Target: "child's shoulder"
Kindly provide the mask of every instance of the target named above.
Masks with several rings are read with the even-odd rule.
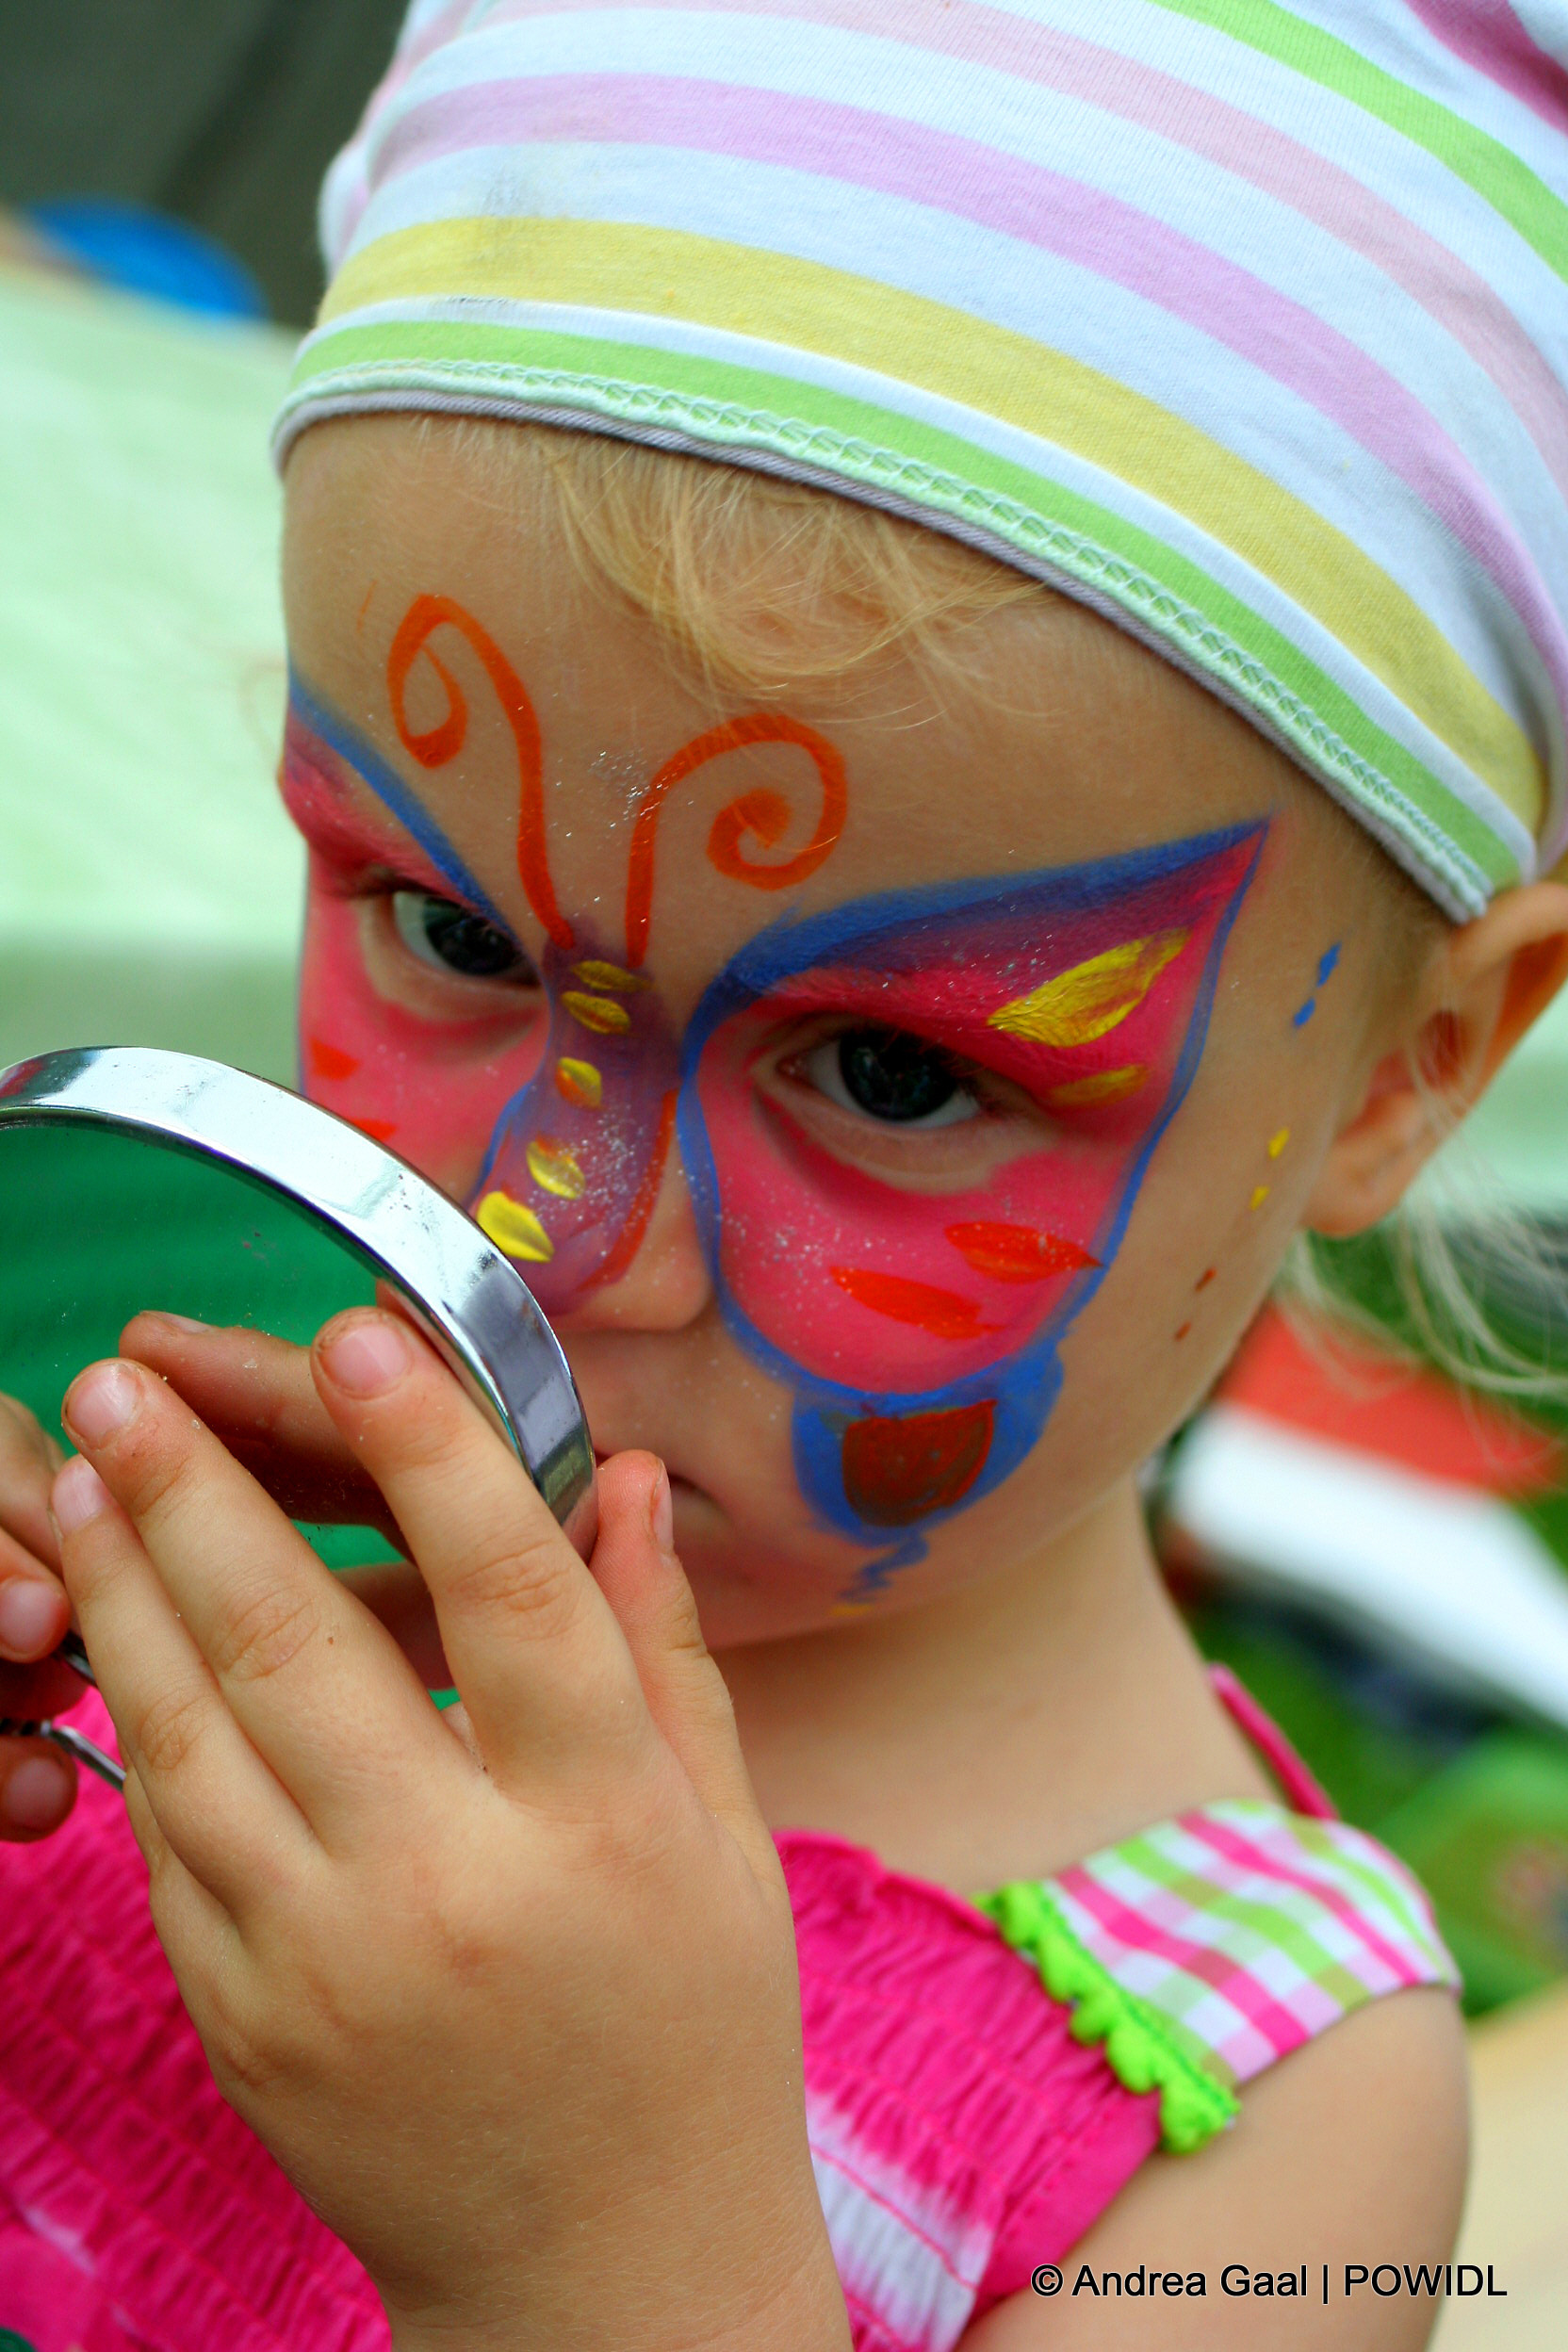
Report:
[[[1107,2274],[1143,2271],[1139,2340],[1163,2352],[1245,2344],[1250,2352],[1304,2341],[1301,2293],[1322,2310],[1326,2275],[1332,2341],[1347,2351],[1400,2352],[1425,2344],[1437,2313],[1435,2293],[1460,2225],[1468,2154],[1468,2089],[1463,2030],[1457,2005],[1446,1989],[1418,1986],[1360,2007],[1247,2085],[1236,2123],[1194,2154],[1152,2157],[1062,2263],[1062,2291],[1048,2301],[1025,2293],[998,2307],[965,2336],[965,2352],[1025,2352],[1037,2344],[1057,2352],[1124,2342],[1128,2314]],[[1379,2263],[1413,2274],[1417,2293],[1374,2294],[1367,2280]],[[1178,2274],[1184,2292],[1148,2295],[1148,2279]],[[1195,2273],[1203,2276],[1203,2296],[1185,2293]]]

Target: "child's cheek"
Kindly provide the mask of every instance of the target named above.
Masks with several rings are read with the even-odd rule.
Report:
[[[1118,1154],[1060,1136],[1011,1157],[970,1189],[915,1193],[880,1181],[825,1152],[782,1104],[746,1083],[744,1022],[714,1038],[698,1070],[698,1093],[723,1207],[712,1236],[725,1289],[763,1339],[810,1375],[861,1391],[913,1395],[943,1387],[1017,1351],[1059,1303],[1072,1279],[1098,1264],[1091,1246],[1119,1173]]]
[[[300,994],[300,1043],[302,1091],[400,1153],[457,1199],[466,1200],[502,1107],[532,1078],[545,1050],[545,1022],[535,1021],[521,1037],[498,1050],[489,1025],[430,1022],[379,996],[368,978],[361,947],[359,906],[332,890],[322,861],[313,855]]]

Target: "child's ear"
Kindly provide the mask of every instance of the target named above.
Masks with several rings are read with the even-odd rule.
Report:
[[[1543,881],[1506,891],[1480,917],[1446,934],[1422,975],[1413,1015],[1403,1035],[1372,1069],[1323,1164],[1302,1217],[1306,1226],[1330,1236],[1361,1233],[1393,1210],[1438,1146],[1478,1098],[1503,1060],[1568,977],[1568,885]]]

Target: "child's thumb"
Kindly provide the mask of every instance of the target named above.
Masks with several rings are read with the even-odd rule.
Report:
[[[702,1636],[694,1597],[674,1549],[668,1476],[656,1456],[625,1452],[602,1465],[599,1474],[600,1533],[590,1566],[629,1643],[650,1714],[709,1810],[727,1826],[755,1864],[765,1858],[771,1872],[777,1861],[754,1795],[742,1754],[727,1689]]]

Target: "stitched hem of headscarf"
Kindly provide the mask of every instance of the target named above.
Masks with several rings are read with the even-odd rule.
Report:
[[[1168,2022],[1152,2006],[1118,1984],[1071,1932],[1041,1884],[1019,1881],[977,1899],[977,1905],[992,1919],[1004,1941],[1035,1962],[1050,1997],[1072,2009],[1070,2032],[1082,2043],[1101,2043],[1106,2059],[1123,2087],[1135,2094],[1159,2092],[1162,2144],[1173,2153],[1194,2152],[1233,2121],[1240,2104],[1231,2087],[1179,2045]]]
[[[647,385],[577,373],[475,360],[459,364],[374,362],[325,370],[286,396],[274,426],[273,449],[278,464],[306,425],[373,408],[451,409],[503,416],[526,408],[541,420],[579,424],[587,416],[647,443],[748,453],[820,484],[826,476],[898,503],[919,520],[937,513],[994,555],[999,539],[1014,560],[1050,579],[1070,581],[1084,600],[1142,632],[1258,725],[1314,775],[1456,921],[1468,920],[1489,905],[1494,886],[1480,867],[1390,778],[1356,751],[1257,658],[1146,573],[1089,539],[996,493],[910,458],[811,423]]]

